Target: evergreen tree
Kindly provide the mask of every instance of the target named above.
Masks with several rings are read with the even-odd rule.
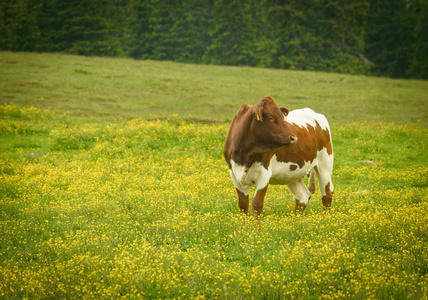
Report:
[[[43,0],[0,0],[0,49],[16,51],[34,51],[61,52],[85,55],[130,56],[136,58],[231,65],[244,65],[293,69],[329,71],[401,77],[428,78],[428,2],[424,0],[235,0]]]
[[[257,63],[257,57],[254,46],[257,42],[256,19],[256,13],[260,8],[260,1],[254,0],[245,1],[241,0],[216,0],[213,6],[210,25],[208,30],[211,41],[203,58],[205,63],[232,65],[246,65],[255,66]]]
[[[406,70],[410,64],[412,52],[412,46],[414,42],[414,37],[415,19],[413,5],[415,4],[410,0],[400,0],[376,1],[372,0],[365,29],[367,33],[366,46],[367,57],[375,63],[374,73],[378,75],[384,75],[398,78],[406,76]]]
[[[139,58],[146,58],[164,60],[170,60],[200,63],[208,41],[207,31],[208,23],[208,16],[210,4],[208,0],[169,1],[161,2],[150,0],[135,1],[135,14],[132,21],[132,34],[135,39],[130,53],[132,57]]]
[[[37,24],[38,16],[35,8],[29,0],[20,0],[12,1],[2,0],[0,3],[1,18],[0,25],[0,41],[3,49],[7,49],[15,51],[31,51],[36,47],[39,36],[39,30]]]
[[[414,42],[412,46],[412,53],[410,65],[408,69],[407,76],[415,78],[423,78],[428,79],[428,14],[428,2],[424,0],[419,0],[414,2],[414,7],[416,18],[416,22],[414,32],[413,34]]]

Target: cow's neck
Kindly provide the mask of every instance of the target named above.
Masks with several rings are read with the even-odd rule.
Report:
[[[243,149],[236,149],[232,151],[231,158],[234,161],[238,164],[243,166],[250,167],[256,162],[260,162],[267,169],[269,166],[270,160],[274,154],[276,150],[267,152],[261,152],[259,148],[258,150],[255,146],[251,148]]]
[[[246,165],[244,166],[249,167],[255,162],[261,162],[262,160],[262,154],[260,153],[252,153],[242,149],[240,150],[236,150],[232,152],[231,159],[240,165]]]

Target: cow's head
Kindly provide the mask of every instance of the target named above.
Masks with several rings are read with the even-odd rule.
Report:
[[[279,108],[275,103],[269,94],[268,96],[264,97],[262,101],[251,108],[253,117],[250,130],[255,147],[259,149],[260,152],[267,152],[283,146],[289,146],[293,145],[297,142],[298,138],[291,130],[285,119],[289,112],[287,108],[283,107]]]

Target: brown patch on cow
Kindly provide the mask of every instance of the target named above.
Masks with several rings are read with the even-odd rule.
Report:
[[[272,155],[276,153],[278,161],[283,162],[291,162],[297,164],[301,169],[305,164],[307,162],[312,162],[317,156],[317,152],[325,148],[330,156],[333,151],[329,132],[327,129],[323,130],[317,121],[316,123],[316,127],[307,124],[307,128],[290,123],[289,127],[298,138],[298,142],[291,147],[283,147],[276,149]]]
[[[290,165],[289,169],[291,170],[289,171],[295,171],[296,170],[298,166],[296,165]]]

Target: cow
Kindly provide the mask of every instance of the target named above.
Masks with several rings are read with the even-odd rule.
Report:
[[[240,211],[248,215],[249,203],[249,188],[255,185],[255,193],[252,202],[252,208],[257,220],[262,212],[264,199],[269,184],[278,185],[286,185],[295,197],[295,207],[294,211],[296,214],[304,210],[311,196],[315,191],[315,173],[317,174],[324,208],[328,210],[331,206],[334,189],[331,178],[333,167],[333,148],[329,125],[325,116],[307,108],[290,111],[284,107],[278,108],[271,96],[266,95],[259,104],[242,106],[235,115],[232,121],[225,140],[224,149],[224,157],[229,167],[231,179],[237,191]],[[305,185],[304,178],[309,175],[308,186]]]

